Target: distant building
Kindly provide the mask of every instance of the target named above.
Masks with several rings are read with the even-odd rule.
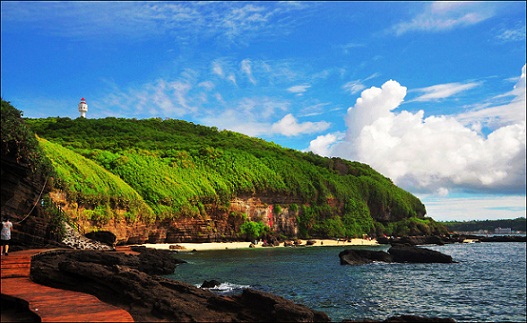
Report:
[[[85,100],[85,98],[81,98],[81,100],[79,104],[78,105],[78,110],[80,114],[80,118],[81,117],[85,118],[86,117],[86,113],[88,110],[88,106]]]
[[[512,229],[510,228],[505,228],[497,227],[499,228],[495,228],[494,233],[497,234],[510,234],[512,233]]]

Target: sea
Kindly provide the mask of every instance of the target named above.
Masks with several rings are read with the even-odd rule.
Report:
[[[245,287],[276,294],[292,301],[326,313],[333,321],[370,319],[383,320],[391,316],[412,315],[431,317],[452,318],[458,322],[526,322],[526,242],[483,242],[419,246],[450,255],[456,263],[444,264],[373,263],[362,265],[341,265],[339,255],[346,247],[333,246],[264,248],[184,252],[179,253],[177,257],[188,262],[178,266],[173,274],[166,277],[192,284],[198,287],[206,280],[216,280],[222,283],[212,291],[226,295],[240,293]]]

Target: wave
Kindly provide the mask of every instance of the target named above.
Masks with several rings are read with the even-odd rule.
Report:
[[[225,283],[221,283],[220,285],[210,288],[204,288],[202,289],[207,289],[216,293],[224,295],[228,295],[235,294],[239,292],[243,291],[243,289],[251,288],[251,286],[249,285],[243,285],[226,282]],[[198,287],[202,286],[198,284],[197,287]]]

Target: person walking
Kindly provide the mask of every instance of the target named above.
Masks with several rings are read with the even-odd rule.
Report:
[[[11,232],[13,225],[10,221],[9,217],[5,217],[3,221],[2,222],[2,226],[0,235],[1,241],[2,251],[2,255],[8,255],[9,247],[9,242],[11,239]]]

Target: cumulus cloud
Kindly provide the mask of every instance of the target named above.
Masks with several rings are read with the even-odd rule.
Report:
[[[461,92],[471,89],[480,85],[480,83],[474,82],[465,84],[459,83],[455,83],[441,84],[423,88],[415,89],[415,91],[425,93],[412,100],[415,101],[429,101],[442,99],[447,98]]]
[[[316,152],[318,154],[325,157],[330,157],[332,150],[334,144],[345,135],[341,133],[331,133],[324,135],[318,136],[316,139],[311,141],[308,151]]]
[[[338,141],[332,137],[320,137],[311,143],[310,149],[316,153],[341,157],[366,163],[392,179],[398,185],[414,192],[425,192],[443,195],[452,190],[510,193],[525,192],[526,158],[525,103],[525,75],[524,70],[515,88],[515,95],[509,104],[479,111],[480,117],[486,113],[498,119],[508,116],[507,122],[503,122],[486,137],[469,127],[465,123],[466,114],[459,116],[430,116],[424,119],[424,110],[413,113],[406,110],[396,112],[406,95],[406,88],[395,81],[391,80],[383,84],[381,88],[374,87],[364,90],[353,107],[349,108],[346,117],[347,132],[343,140]],[[513,118],[509,110],[517,111],[521,105],[524,111]]]
[[[493,16],[494,14],[494,4],[490,3],[472,2],[438,2],[427,3],[424,10],[409,21],[402,22],[395,25],[390,30],[397,35],[401,35],[408,32],[415,31],[435,32],[473,25],[481,22]]]

